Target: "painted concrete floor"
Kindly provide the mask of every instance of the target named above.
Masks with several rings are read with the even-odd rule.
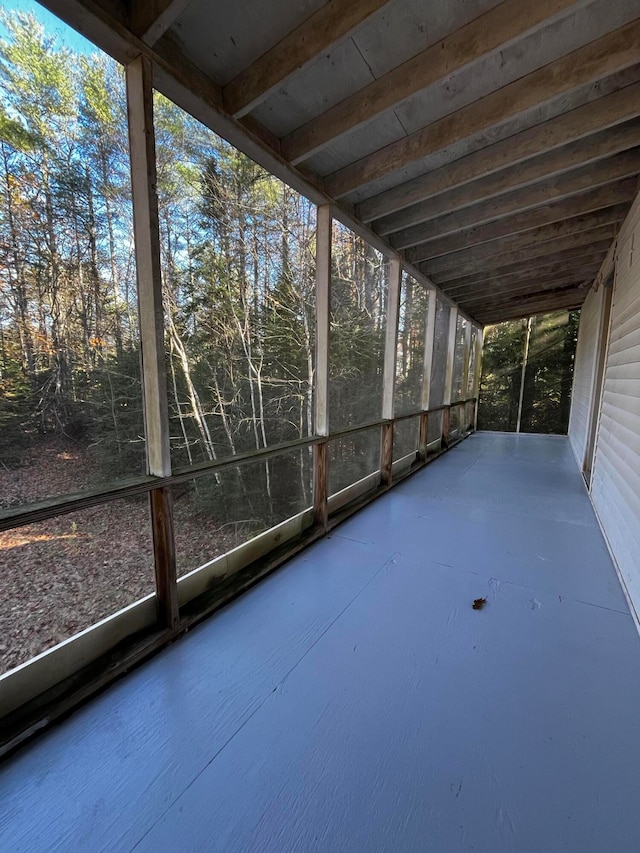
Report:
[[[434,851],[623,853],[640,851],[640,642],[566,439],[478,433],[362,511],[225,610],[116,685],[0,767],[0,851],[264,851]],[[479,596],[489,600],[480,612],[470,606]]]

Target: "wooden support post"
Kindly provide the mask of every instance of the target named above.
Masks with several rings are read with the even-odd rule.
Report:
[[[159,617],[164,627],[173,628],[178,624],[179,612],[177,592],[177,581],[175,543],[173,524],[173,499],[170,486],[152,490],[149,494],[152,524],[152,530],[155,564],[156,592]]]
[[[425,319],[425,337],[421,406],[424,411],[420,420],[419,449],[419,458],[423,463],[426,459],[428,452],[428,433],[429,417],[427,413],[430,403],[430,391],[435,333],[435,324],[437,308],[437,291],[433,288],[428,288],[427,315]]]
[[[402,268],[401,260],[395,258],[388,261],[389,265],[387,315],[384,360],[382,417],[391,423],[382,425],[381,436],[381,455],[380,459],[381,481],[382,486],[390,486],[392,481],[393,435],[394,401],[397,345]]]
[[[443,410],[442,415],[442,429],[441,444],[442,448],[447,449],[449,446],[450,424],[450,414],[451,410],[449,406]]]
[[[382,424],[381,431],[381,451],[380,456],[381,486],[391,486],[392,482],[393,444],[393,439],[394,431],[393,422]]]
[[[139,56],[126,66],[126,80],[134,229],[144,401],[144,415],[148,474],[162,477],[169,476],[171,472],[167,391],[165,370],[164,327],[160,257],[160,239],[156,190],[156,167],[153,110],[152,72],[150,59]],[[175,551],[171,497],[168,489],[162,488],[150,492],[157,597],[159,621],[166,627],[174,627],[178,621]]]
[[[446,362],[443,404],[449,407],[451,403],[453,376],[454,361],[456,340],[458,309],[453,304],[450,308],[449,325],[447,340]],[[450,408],[443,410],[442,437],[442,443],[445,448],[449,446],[450,415]]]
[[[328,389],[329,383],[329,340],[331,297],[331,269],[332,217],[331,206],[327,204],[319,207],[317,214],[316,249],[316,334],[315,391],[315,407],[314,418],[316,435],[326,437],[329,433]],[[328,528],[328,511],[327,507],[328,491],[327,485],[328,471],[328,445],[326,441],[314,445],[313,457],[314,471],[314,524],[325,530]]]
[[[314,445],[313,450],[313,489],[314,511],[314,525],[326,531],[328,528],[328,495],[327,484],[328,462],[327,458],[328,442],[324,441]]]
[[[419,449],[418,454],[420,462],[425,462],[428,454],[428,439],[429,417],[428,413],[424,412],[420,417],[419,440]]]

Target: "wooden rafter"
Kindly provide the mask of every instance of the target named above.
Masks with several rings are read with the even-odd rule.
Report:
[[[628,211],[628,204],[622,203],[593,212],[573,217],[560,224],[554,223],[497,239],[432,258],[420,264],[419,268],[427,275],[434,275],[460,267],[464,264],[484,264],[508,254],[521,251],[552,250],[559,246],[584,245],[585,240],[589,241],[594,230],[606,227],[616,229],[624,219]]]
[[[610,129],[516,165],[431,198],[411,207],[376,221],[372,225],[378,233],[385,235],[435,219],[439,216],[503,194],[554,177],[614,155],[640,145],[640,121],[634,121]]]
[[[549,283],[548,289],[540,292],[536,292],[524,297],[507,295],[495,299],[487,299],[483,305],[475,306],[480,316],[485,316],[491,311],[494,315],[501,312],[526,309],[530,311],[535,308],[539,308],[555,302],[563,302],[567,300],[572,301],[586,297],[586,279],[580,280],[577,276],[571,279],[559,280]]]
[[[131,31],[148,45],[153,45],[168,30],[183,11],[188,7],[192,0],[131,0],[129,10],[129,18]]]
[[[577,281],[583,281],[587,278],[593,279],[599,268],[599,263],[576,267],[565,271],[550,272],[545,276],[537,276],[521,282],[498,287],[492,286],[478,287],[458,297],[460,304],[465,306],[468,311],[472,311],[490,302],[515,298],[526,299],[537,293],[544,293],[555,288],[568,285]]]
[[[556,310],[570,310],[579,307],[583,303],[587,293],[586,283],[579,283],[563,292],[521,301],[516,305],[503,304],[488,307],[482,311],[477,312],[477,320],[485,325],[517,319],[533,315],[546,313]]]
[[[443,149],[514,117],[553,98],[623,69],[640,61],[640,18],[633,22],[568,54],[399,140],[329,175],[325,180],[326,191],[335,198],[340,198],[352,191],[383,177],[400,171],[421,158]]]
[[[637,193],[637,179],[631,178],[580,194],[573,197],[545,205],[508,217],[435,238],[406,251],[407,259],[413,263],[449,253],[478,244],[537,228],[541,226],[557,224],[556,236],[572,232],[565,227],[565,220],[625,202],[631,202]]]
[[[224,106],[233,116],[240,117],[248,113],[289,77],[330,48],[335,42],[349,34],[352,30],[385,5],[389,0],[330,0],[223,88]]]
[[[543,25],[550,19],[573,5],[574,0],[540,0],[536,3],[523,4],[521,0],[504,0],[498,5],[372,82],[285,137],[282,142],[282,154],[293,163],[298,163],[325,147],[341,136],[367,123],[381,113],[396,106],[418,92],[518,37]]]
[[[499,274],[485,273],[472,281],[466,281],[462,284],[455,283],[450,286],[444,286],[444,290],[453,300],[460,300],[479,289],[505,287],[509,287],[515,283],[530,281],[559,272],[570,272],[575,269],[587,266],[599,266],[606,254],[608,246],[595,252],[585,254],[579,257],[571,257],[567,259],[553,260],[537,267],[531,267],[522,265],[506,274]]]
[[[548,259],[557,260],[579,257],[588,252],[606,250],[615,236],[614,226],[605,226],[599,229],[536,245],[503,255],[497,254],[492,260],[470,261],[459,266],[454,266],[430,277],[440,286],[452,286],[458,283],[478,281],[490,271],[497,275],[526,266],[532,269],[547,263]]]
[[[565,199],[582,192],[636,175],[640,172],[640,149],[634,149],[596,163],[510,192],[416,226],[404,230],[392,235],[391,241],[395,248],[404,249],[441,236],[505,217]]]
[[[371,222],[440,194],[522,162],[606,129],[640,115],[640,82],[628,86],[499,141],[368,199],[355,206],[357,216],[366,222]]]

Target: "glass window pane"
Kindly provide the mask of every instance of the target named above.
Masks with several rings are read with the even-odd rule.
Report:
[[[166,318],[167,375],[170,415],[172,465],[178,468],[311,435],[313,428],[312,388],[315,323],[315,206],[158,93],[154,99],[158,168],[158,193],[161,234],[161,258]]]
[[[428,291],[407,273],[403,273],[401,291],[396,362],[396,377],[394,411],[397,416],[420,410],[422,403],[422,391],[424,367],[424,353],[428,299]]]
[[[387,265],[382,254],[338,222],[334,222],[332,236],[332,281],[329,362],[329,399],[330,429],[334,431],[350,426],[380,420],[382,411],[384,348],[388,293]]]
[[[380,464],[381,429],[377,427],[328,442],[328,495],[333,495],[363,478],[379,470]]]
[[[115,501],[0,533],[0,601],[0,673],[12,668],[114,613],[155,590],[154,569],[148,500],[146,496]]]
[[[0,458],[3,462],[0,506],[16,505],[101,485],[146,471],[139,359],[139,346],[124,77],[123,68],[61,22],[49,31],[38,21],[39,8],[35,3],[27,14],[8,13],[3,26],[0,97],[5,120],[0,148],[0,244]]]
[[[179,576],[197,568],[310,507],[313,501],[312,476],[312,447],[284,453],[266,460],[257,460],[194,479],[173,487],[177,570]]]

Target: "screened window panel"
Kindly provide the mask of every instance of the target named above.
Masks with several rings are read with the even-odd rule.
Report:
[[[532,318],[530,341],[524,380],[521,431],[535,433],[566,434],[568,429],[575,353],[579,320],[579,311],[560,311]]]
[[[520,385],[526,333],[527,320],[517,320],[486,327],[484,331],[484,341],[478,415],[478,429],[485,430],[516,431]]]
[[[382,254],[338,222],[334,222],[332,234],[332,263],[331,316],[329,358],[329,418],[331,431],[379,420],[382,412],[384,349],[388,299],[388,266]]]
[[[437,440],[441,439],[443,422],[443,411],[438,411],[440,412],[430,413],[429,415],[427,435],[429,444]]]
[[[381,433],[377,427],[331,441],[328,446],[328,494],[333,495],[380,469],[380,461]]]
[[[313,380],[315,339],[315,206],[158,93],[154,97],[162,273],[164,293],[171,453],[173,467],[182,467],[311,435],[313,431]]]
[[[257,460],[194,479],[173,487],[177,571],[180,576],[207,563],[310,507],[313,501],[311,448],[303,448],[263,460]]]
[[[434,346],[432,363],[430,393],[430,408],[442,405],[444,401],[444,396],[447,355],[448,332],[450,307],[438,298],[436,304],[436,313],[434,329]]]
[[[458,315],[457,319],[454,356],[453,363],[452,386],[452,394],[451,398],[452,402],[459,400],[464,398],[463,379],[464,379],[465,341],[467,322],[462,316]]]
[[[416,453],[418,449],[419,437],[420,417],[404,420],[394,425],[393,456],[393,461],[400,459],[412,453]]]
[[[7,132],[2,141],[3,173],[0,182],[0,420],[0,509],[110,485],[121,479],[146,473],[135,268],[132,240],[132,214],[124,68],[60,22],[40,27],[32,16],[9,13],[3,25],[3,84],[0,88],[0,107],[7,118]],[[34,73],[33,68],[47,68],[46,73]]]
[[[403,273],[402,280],[397,343],[394,412],[398,416],[421,410],[424,368],[424,354],[426,325],[428,306],[428,291],[407,273]]]
[[[154,570],[148,498],[144,496],[132,499],[118,500],[0,533],[0,601],[0,673],[7,671],[120,610],[155,590]]]

